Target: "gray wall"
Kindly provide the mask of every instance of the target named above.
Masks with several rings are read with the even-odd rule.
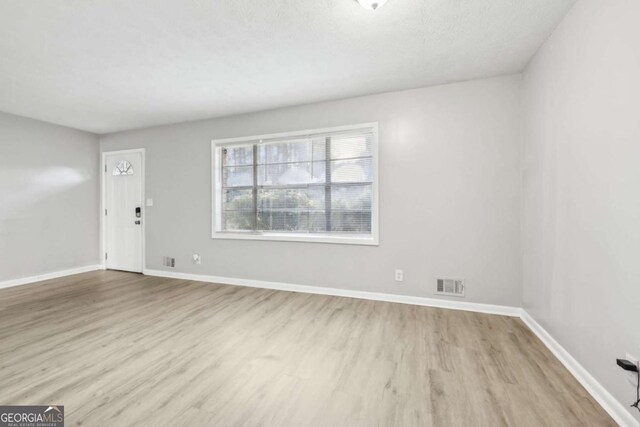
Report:
[[[99,161],[99,143],[96,135],[0,112],[0,281],[21,278],[99,263],[98,257]]]
[[[627,352],[640,358],[640,184],[640,24],[640,3],[636,0],[580,0],[530,64],[524,78],[525,147],[523,161],[523,303],[526,310],[603,385],[626,407],[635,399],[635,389],[615,363],[615,357],[624,357]],[[628,409],[640,421],[639,411]]]
[[[520,75],[308,105],[252,114],[151,128],[101,136],[101,151],[146,147],[146,196],[154,199],[155,206],[147,209],[146,268],[161,269],[161,256],[176,256],[176,271],[248,279],[432,297],[436,274],[467,278],[467,301],[519,306],[520,302],[520,82]],[[345,125],[379,120],[380,130],[380,247],[284,242],[211,240],[211,176],[210,143],[212,139]],[[395,268],[404,269],[405,282],[394,282]],[[202,253],[202,266],[190,262],[191,253]]]

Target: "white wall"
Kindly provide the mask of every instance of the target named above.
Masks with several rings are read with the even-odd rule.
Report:
[[[523,161],[523,302],[525,309],[603,385],[626,407],[635,399],[635,387],[630,384],[615,363],[616,357],[624,357],[627,351],[640,358],[640,26],[640,3],[636,0],[579,0],[559,27],[532,61],[524,76],[525,147]],[[640,412],[628,409],[640,421]]]
[[[467,278],[467,301],[520,306],[520,184],[520,76],[504,77],[344,100],[112,134],[101,137],[101,151],[144,147],[147,151],[147,197],[154,198],[155,206],[147,210],[147,269],[161,269],[161,256],[176,256],[176,271],[229,277],[432,297],[436,274]],[[210,143],[212,139],[345,125],[380,121],[380,247],[284,242],[211,240],[211,184]],[[393,280],[395,268],[405,269],[405,281],[400,285]],[[203,255],[202,265],[191,264],[190,255],[196,252]]]
[[[92,134],[0,112],[0,281],[22,278],[74,268],[98,264],[99,154],[98,136]]]

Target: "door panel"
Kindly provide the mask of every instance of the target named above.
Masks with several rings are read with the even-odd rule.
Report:
[[[141,153],[129,153],[127,154],[115,154],[106,156],[105,188],[106,216],[106,245],[107,251],[106,268],[136,272],[142,272],[142,157]],[[140,208],[140,217],[136,216],[136,208]]]

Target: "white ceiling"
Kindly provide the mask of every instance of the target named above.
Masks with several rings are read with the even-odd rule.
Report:
[[[353,0],[0,0],[0,110],[99,133],[268,109],[278,107],[520,72],[575,0],[392,0],[375,12],[363,9]]]

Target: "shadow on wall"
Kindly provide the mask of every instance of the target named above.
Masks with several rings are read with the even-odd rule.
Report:
[[[91,176],[69,167],[48,167],[44,168],[17,168],[0,170],[0,193],[2,197],[0,205],[0,220],[7,218],[22,211],[27,207],[40,201],[90,180]]]
[[[63,244],[87,239],[87,228],[94,226],[87,222],[86,198],[78,195],[88,194],[95,186],[95,179],[87,172],[80,169],[60,166],[44,166],[37,168],[1,168],[0,173],[0,259],[4,260],[0,265],[0,281],[36,275],[87,264],[84,258],[91,255],[91,250],[76,250],[73,243],[69,248]]]

